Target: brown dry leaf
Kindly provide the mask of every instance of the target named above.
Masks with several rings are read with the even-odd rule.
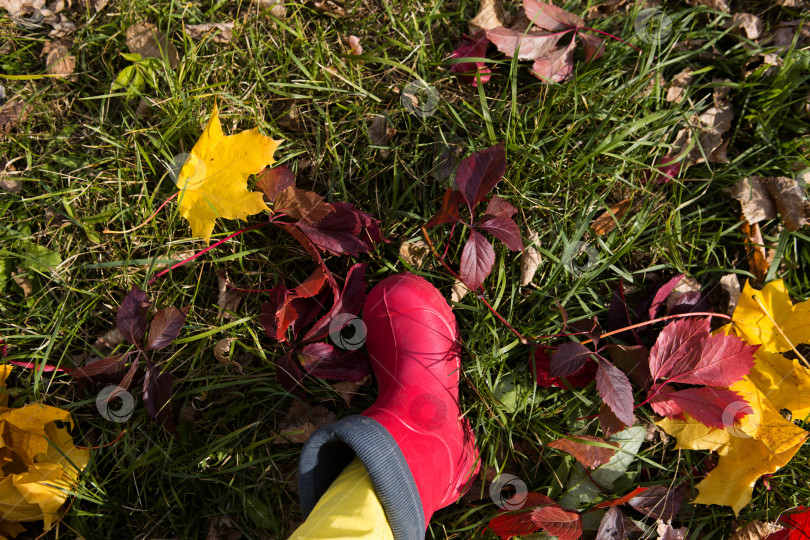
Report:
[[[453,285],[451,289],[451,295],[450,300],[457,303],[461,301],[470,291],[460,280],[456,280]]]
[[[359,393],[359,389],[368,384],[371,379],[370,375],[356,382],[348,381],[339,381],[333,384],[333,388],[338,392],[348,408],[353,398],[353,397]]]
[[[46,17],[45,21],[52,26],[52,30],[49,32],[49,36],[56,38],[65,38],[70,34],[76,31],[76,25],[63,14],[58,16]]]
[[[506,26],[507,22],[504,10],[500,0],[481,0],[478,12],[474,18],[468,22],[469,35],[474,35],[481,31],[488,30],[501,26]]]
[[[728,190],[731,195],[741,203],[743,214],[748,223],[753,225],[762,221],[777,218],[777,211],[786,227],[789,231],[797,231],[806,223],[804,195],[797,181],[787,177],[768,177],[752,176],[738,181]]]
[[[14,272],[11,274],[14,281],[22,290],[25,298],[27,298],[33,291],[33,287],[31,282],[27,275],[26,276],[23,268],[18,268],[19,274]]]
[[[764,220],[774,219],[776,216],[776,207],[767,189],[761,179],[762,177],[756,176],[739,180],[732,186],[728,190],[732,197],[740,201],[744,218],[752,225]]]
[[[413,242],[403,242],[400,247],[399,252],[400,258],[409,265],[415,268],[420,268],[430,253],[430,249],[426,242],[420,239]]]
[[[396,129],[391,127],[386,117],[382,115],[376,115],[371,121],[368,129],[369,137],[371,144],[375,146],[387,146],[391,137],[396,133]],[[380,156],[383,158],[389,157],[391,150],[389,149],[380,149]]]
[[[764,180],[769,194],[775,202],[776,208],[781,217],[782,221],[787,229],[794,232],[800,229],[804,224],[808,222],[805,215],[805,209],[804,194],[795,179],[784,177],[771,177]]]
[[[775,0],[775,3],[783,7],[796,8],[803,8],[807,3],[803,0]]]
[[[99,348],[103,347],[111,349],[115,348],[118,344],[122,343],[125,339],[123,335],[117,328],[114,328],[98,338],[95,343],[95,347]]]
[[[704,6],[708,7],[717,11],[725,12],[729,12],[729,6],[725,0],[687,0],[687,3],[693,6]]]
[[[130,26],[126,31],[126,39],[127,45],[132,53],[139,54],[143,57],[165,58],[171,68],[176,68],[179,64],[180,60],[178,51],[165,34],[161,33],[152,23],[141,22]]]
[[[4,165],[0,172],[0,191],[3,191],[11,193],[20,193],[22,189],[22,182],[13,178],[13,175],[19,174],[11,163],[4,163],[4,160],[0,160],[0,165]]]
[[[311,406],[295,399],[285,417],[280,423],[279,428],[279,434],[271,441],[278,444],[293,443],[304,443],[314,431],[323,426],[335,421],[335,414],[321,406]]]
[[[363,47],[361,46],[359,38],[351,34],[348,38],[345,38],[344,43],[347,47],[351,55],[361,55],[363,52]]]
[[[685,90],[690,86],[694,77],[693,70],[688,67],[673,78],[667,91],[666,97],[666,101],[678,103],[683,99]]]
[[[760,229],[758,224],[751,225],[746,221],[741,225],[741,230],[747,237],[747,246],[749,258],[749,267],[752,272],[760,282],[764,282],[766,276],[771,262],[766,251]],[[770,256],[771,260],[773,256],[773,249]]]
[[[665,302],[666,306],[666,312],[669,313],[678,301],[684,296],[689,293],[697,292],[701,290],[701,285],[699,281],[690,276],[685,276],[670,293],[667,297]]]
[[[68,48],[64,45],[59,44],[49,48],[49,52],[47,53],[46,66],[47,73],[54,75],[58,78],[69,78],[76,81],[76,77],[70,77],[74,74],[76,65],[76,57],[69,54]]]
[[[219,309],[216,317],[224,317],[231,320],[237,319],[231,312],[235,312],[238,308],[241,301],[241,297],[239,293],[229,288],[229,281],[225,272],[218,274],[218,294],[217,305]]]
[[[211,41],[218,44],[226,44],[231,42],[233,37],[234,22],[227,23],[210,23],[191,25],[186,25],[184,29],[186,34],[193,40],[198,41],[208,34],[212,32]]]
[[[721,312],[730,315],[734,312],[740,297],[741,293],[739,282],[735,274],[727,274],[721,278],[719,282],[723,296],[721,306]]]
[[[627,12],[638,1],[624,0],[607,0],[606,2],[589,7],[586,13],[585,20],[591,20],[607,16],[619,12]]]
[[[735,532],[734,535],[728,540],[763,540],[770,535],[783,529],[784,527],[776,523],[770,523],[754,520]]]
[[[237,338],[223,338],[216,343],[213,349],[214,356],[223,365],[237,368],[238,371],[243,372],[242,367],[239,362],[231,359],[229,354],[231,347],[231,343],[235,342]]]
[[[599,437],[587,435],[571,435],[575,440],[564,438],[558,439],[546,445],[547,447],[563,451],[571,455],[587,469],[594,469],[608,462],[615,455],[616,450],[601,446],[591,445],[581,440],[599,443],[613,445],[619,448],[618,444],[610,442],[610,443]]]
[[[334,15],[336,17],[341,18],[346,17],[346,13],[342,5],[342,1],[336,0],[315,0],[314,5],[315,9],[323,13]]]
[[[735,32],[740,33],[744,31],[747,37],[752,40],[758,39],[762,34],[764,30],[764,24],[761,18],[751,13],[736,13],[732,16],[731,20],[726,23],[726,28],[733,28]]]
[[[681,129],[677,135],[676,140],[673,144],[673,151],[678,152],[685,151],[692,142],[693,130],[699,134],[698,141],[692,148],[687,159],[683,163],[684,167],[696,163],[706,161],[714,163],[729,163],[726,154],[729,140],[724,140],[724,136],[730,130],[734,113],[727,99],[730,88],[723,86],[717,86],[713,92],[714,105],[698,117],[693,117],[688,120],[691,127]],[[713,81],[718,84],[728,81]]]
[[[270,8],[270,14],[279,19],[286,19],[286,7],[285,3],[281,0],[258,0],[259,6],[265,9]]]
[[[239,540],[245,537],[244,536],[238,527],[236,527],[230,519],[224,515],[219,518],[211,521],[207,535],[205,540]]]
[[[798,39],[797,40],[796,48],[802,48],[810,43],[810,24],[799,20],[788,21],[775,27],[773,34],[773,46],[782,49],[786,49],[792,45],[794,38]]]
[[[0,106],[0,139],[2,139],[4,133],[9,133],[13,131],[18,127],[19,123],[24,122],[28,115],[29,107],[18,100],[13,99]]]
[[[596,235],[602,236],[610,232],[615,228],[632,205],[632,198],[627,198],[611,206],[593,221],[592,227]]]
[[[520,285],[524,287],[530,285],[542,260],[539,252],[536,248],[539,244],[539,236],[538,231],[530,230],[527,235],[528,244],[525,248],[520,259]]]
[[[108,5],[109,1],[110,0],[95,0],[93,1],[92,1],[92,5],[95,12],[97,13],[101,11]],[[88,1],[88,3],[91,3],[91,2]]]

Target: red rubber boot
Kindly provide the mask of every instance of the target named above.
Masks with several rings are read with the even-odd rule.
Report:
[[[367,329],[366,345],[379,390],[377,402],[360,416],[351,416],[317,430],[302,448],[299,472],[299,493],[305,517],[345,465],[356,455],[363,461],[384,508],[395,538],[423,538],[427,524],[435,511],[456,501],[468,488],[472,477],[479,470],[478,453],[468,422],[460,416],[458,393],[460,362],[457,325],[452,311],[437,289],[421,278],[408,273],[389,277],[374,287],[366,300],[363,316]]]

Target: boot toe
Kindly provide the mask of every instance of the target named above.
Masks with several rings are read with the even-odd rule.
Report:
[[[389,317],[394,314],[401,313],[410,313],[420,310],[432,311],[455,327],[455,317],[448,303],[437,289],[427,281],[422,278],[411,273],[402,273],[388,277],[376,285],[369,294],[364,304],[364,319],[371,319],[382,317]]]

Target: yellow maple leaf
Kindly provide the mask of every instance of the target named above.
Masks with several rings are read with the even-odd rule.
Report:
[[[256,128],[228,136],[223,135],[216,105],[204,131],[181,168],[176,180],[180,195],[178,206],[180,214],[189,221],[194,235],[202,237],[208,244],[217,218],[242,219],[269,209],[264,202],[262,193],[247,191],[247,179],[252,174],[256,174],[275,162],[273,155],[281,142],[262,135]]]
[[[716,451],[720,457],[717,465],[697,487],[699,494],[694,503],[731,506],[736,514],[751,501],[754,485],[762,475],[774,473],[790,461],[810,434],[784,418],[779,411],[784,408],[792,411],[794,419],[805,419],[810,413],[810,370],[797,360],[786,357],[784,353],[797,352],[796,345],[810,342],[810,301],[793,305],[783,282],[779,280],[768,284],[759,292],[746,283],[732,318],[732,324],[721,328],[719,332],[732,333],[752,344],[761,345],[755,354],[755,364],[748,376],[729,387],[744,398],[752,411],[734,426],[726,429],[709,428],[687,416],[685,420],[664,419],[658,423],[667,433],[677,438],[676,448]],[[731,418],[738,411],[730,411]]]
[[[17,408],[8,408],[8,395],[5,390],[5,381],[12,367],[4,364],[0,369],[0,471],[0,532],[1,537],[13,537],[24,530],[17,523],[38,520],[44,520],[45,531],[50,529],[53,520],[66,500],[69,492],[75,489],[80,471],[84,469],[89,459],[89,451],[75,447],[71,436],[66,427],[58,427],[57,421],[73,427],[70,413],[59,408],[36,403]]]

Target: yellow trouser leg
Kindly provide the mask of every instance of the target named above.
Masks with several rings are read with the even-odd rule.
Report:
[[[289,540],[331,540],[336,539],[375,540],[393,540],[393,535],[382,506],[375,492],[368,473],[359,458],[355,457],[351,464],[346,467],[319,500],[307,519],[291,536]]]

